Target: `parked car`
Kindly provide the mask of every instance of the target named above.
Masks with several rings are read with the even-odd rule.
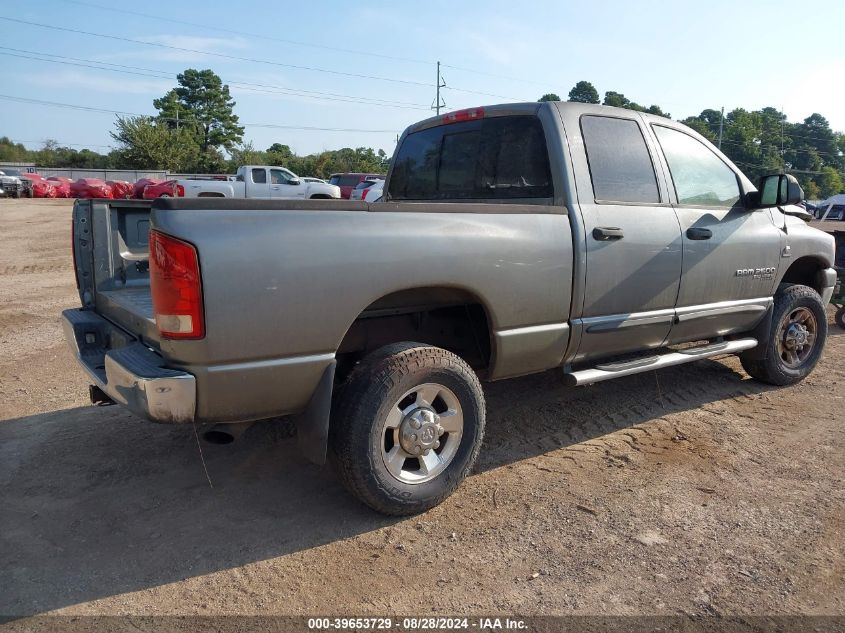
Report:
[[[54,177],[47,177],[47,181],[51,183],[55,189],[57,198],[70,198],[71,196],[70,186],[73,181],[69,178],[65,177]]]
[[[170,180],[154,184],[148,185],[144,188],[143,195],[143,199],[154,199],[160,197],[175,197],[184,195],[184,187],[176,180]]]
[[[25,174],[23,177],[29,181],[32,189],[31,197],[38,198],[54,198],[58,197],[56,188],[53,182],[36,174]]]
[[[234,180],[225,182],[204,180],[182,179],[175,182],[182,188],[179,196],[190,197],[260,198],[285,199],[339,199],[341,189],[331,184],[304,181],[295,174],[282,167],[248,165],[238,168]]]
[[[149,185],[155,185],[161,183],[162,181],[157,179],[141,178],[136,181],[133,186],[133,193],[132,197],[138,199],[142,199],[143,197],[145,187]]]
[[[111,188],[112,192],[113,198],[118,199],[125,199],[132,198],[134,194],[134,184],[126,181],[118,180],[110,180],[105,183]]]
[[[344,199],[350,199],[352,191],[357,187],[359,183],[365,180],[375,180],[379,178],[384,178],[384,176],[379,174],[353,173],[337,173],[331,175],[329,179],[329,183],[340,187],[340,197]]]
[[[109,199],[113,198],[113,193],[110,187],[103,180],[94,178],[82,178],[71,183],[70,188],[71,197],[78,198],[104,198]]]
[[[381,178],[377,179],[367,179],[360,182],[352,191],[350,195],[350,200],[363,200],[363,192],[368,189],[381,179]]]
[[[385,182],[384,180],[378,180],[363,191],[361,195],[361,200],[368,202],[377,202],[381,200],[383,195],[383,190]]]
[[[18,171],[4,168],[0,173],[0,186],[3,189],[5,197],[18,198],[25,195],[31,191],[31,183],[27,180],[25,185],[23,181],[15,172]]]
[[[299,446],[317,464],[331,458],[345,487],[376,511],[397,515],[418,513],[443,501],[470,472],[483,442],[486,406],[480,380],[496,380],[554,369],[569,386],[588,384],[733,353],[752,377],[774,385],[797,384],[816,367],[827,336],[826,306],[836,285],[833,237],[778,209],[804,199],[796,179],[779,173],[761,178],[756,186],[708,140],[677,121],[631,110],[571,102],[536,102],[462,110],[415,123],[402,134],[384,186],[384,202],[369,207],[304,201],[164,199],[148,202],[77,201],[73,218],[73,251],[82,308],[63,312],[65,336],[95,386],[94,399],[116,401],[142,416],[165,423],[207,424],[216,438],[233,435],[231,424],[295,413]]]

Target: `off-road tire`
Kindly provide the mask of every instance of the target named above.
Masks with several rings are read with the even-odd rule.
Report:
[[[795,384],[799,382],[812,372],[820,357],[825,344],[827,333],[827,314],[819,294],[813,289],[807,286],[795,284],[781,284],[775,296],[772,317],[772,326],[768,339],[757,344],[766,346],[766,359],[752,359],[747,352],[740,355],[741,364],[747,373],[757,380],[779,386]],[[782,335],[783,324],[790,314],[798,308],[807,308],[815,318],[817,328],[813,347],[810,353],[797,368],[788,366],[778,351],[778,337]]]
[[[370,354],[355,368],[337,393],[333,407],[329,437],[329,455],[343,484],[354,496],[373,509],[384,514],[398,516],[417,514],[438,505],[451,494],[466,477],[476,461],[482,442],[485,423],[485,403],[482,389],[476,374],[462,359],[447,350],[419,343],[404,342],[386,346]],[[384,439],[382,424],[388,412],[408,390],[427,383],[435,383],[447,387],[458,399],[463,410],[463,431],[456,452],[444,470],[432,479],[421,483],[409,484],[396,479],[386,468],[382,454]]]

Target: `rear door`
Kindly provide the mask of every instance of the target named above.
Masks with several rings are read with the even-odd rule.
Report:
[[[666,184],[655,166],[654,148],[648,143],[643,119],[636,113],[608,115],[596,109],[596,113],[561,110],[571,143],[578,198],[585,226],[586,272],[584,299],[581,317],[572,321],[582,335],[575,361],[658,347],[663,344],[671,329],[681,273],[682,251],[679,223],[669,200]]]
[[[712,147],[682,127],[660,122],[651,125],[668,167],[670,182],[670,192],[682,230],[683,263],[676,318],[669,340],[672,344],[750,330],[759,321],[769,306],[785,240],[769,209],[749,211],[743,207],[738,173]]]
[[[268,170],[263,167],[252,167],[247,175],[246,188],[246,197],[253,198],[271,198],[270,194],[268,174]]]

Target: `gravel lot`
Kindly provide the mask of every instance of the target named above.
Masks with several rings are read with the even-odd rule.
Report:
[[[0,201],[0,587],[0,614],[462,614],[845,614],[845,441],[841,430],[845,419],[845,332],[833,326],[823,361],[807,382],[779,390],[750,380],[733,358],[688,365],[573,390],[563,388],[554,372],[487,386],[489,430],[476,473],[443,505],[419,517],[397,520],[373,514],[345,494],[328,469],[305,463],[281,423],[256,425],[233,445],[202,447],[214,487],[205,479],[192,429],[145,423],[118,407],[88,406],[85,377],[69,354],[60,332],[59,311],[78,304],[69,251],[70,201]]]

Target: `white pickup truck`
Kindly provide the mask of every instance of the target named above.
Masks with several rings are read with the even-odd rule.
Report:
[[[282,199],[340,199],[340,188],[334,185],[301,179],[295,174],[285,168],[272,166],[246,165],[239,168],[234,179],[225,181],[181,179],[176,181],[178,194],[187,198],[205,197]]]

